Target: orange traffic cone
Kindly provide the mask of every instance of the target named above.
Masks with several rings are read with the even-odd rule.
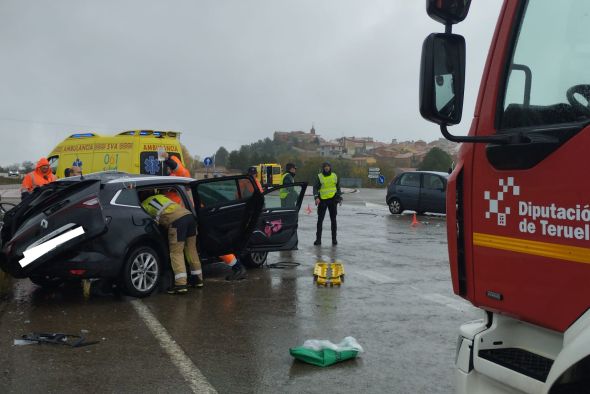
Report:
[[[412,220],[411,225],[414,226],[418,225],[419,223],[417,220],[416,213],[414,213],[413,216]]]
[[[309,216],[312,212],[312,210],[309,204],[308,205],[306,209],[306,212]]]

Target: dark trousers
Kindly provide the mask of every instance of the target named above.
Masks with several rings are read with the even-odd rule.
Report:
[[[318,218],[317,225],[316,240],[321,241],[322,231],[322,226],[325,215],[327,209],[329,212],[331,226],[332,240],[335,241],[337,233],[337,223],[336,219],[337,213],[337,203],[335,198],[329,198],[331,199],[320,200],[318,207]]]

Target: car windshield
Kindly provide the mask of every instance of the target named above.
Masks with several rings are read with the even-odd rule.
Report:
[[[587,36],[587,27],[590,22],[590,2],[579,0],[566,0],[551,2],[536,0],[529,0],[526,4],[522,21],[516,38],[516,42],[509,69],[500,120],[500,128],[504,129],[578,122],[586,122],[590,120],[590,80],[588,72],[590,68],[590,46]]]

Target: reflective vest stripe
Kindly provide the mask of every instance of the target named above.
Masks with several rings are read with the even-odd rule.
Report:
[[[169,207],[174,206],[180,206],[166,197],[162,195],[157,195],[149,198],[141,204],[149,215],[153,217],[158,222],[159,222],[161,215],[167,211]],[[169,213],[174,211],[176,209],[171,209]]]
[[[328,176],[326,176],[320,173],[318,176],[320,182],[320,186],[319,195],[322,200],[333,198],[336,194],[337,190],[337,176],[334,172]]]

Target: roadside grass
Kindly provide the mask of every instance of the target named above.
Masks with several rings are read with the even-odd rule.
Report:
[[[1,185],[19,184],[23,182],[22,181],[20,178],[8,178],[0,177],[0,185]]]

